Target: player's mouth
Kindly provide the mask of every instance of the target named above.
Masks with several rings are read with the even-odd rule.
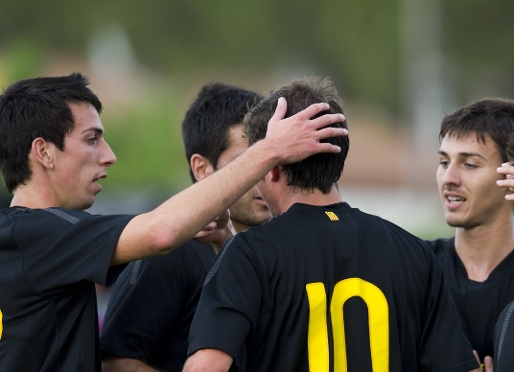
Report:
[[[100,191],[102,190],[102,186],[98,183],[98,181],[107,177],[107,173],[106,175],[105,173],[94,179],[93,180],[93,184],[97,187],[98,191]]]
[[[256,196],[255,198],[254,196],[254,201],[258,204],[264,206],[268,207],[267,206],[267,204],[261,196]]]
[[[451,203],[459,203],[464,201],[465,199],[460,197],[450,196],[446,198],[448,199],[447,200]]]
[[[462,205],[466,202],[466,198],[463,197],[459,195],[445,195],[446,205],[449,209],[454,209],[461,206]]]

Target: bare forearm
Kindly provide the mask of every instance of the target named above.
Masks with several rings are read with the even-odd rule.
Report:
[[[143,362],[137,359],[116,357],[110,357],[112,358],[102,359],[102,371],[105,372],[157,372],[159,371],[149,366]]]

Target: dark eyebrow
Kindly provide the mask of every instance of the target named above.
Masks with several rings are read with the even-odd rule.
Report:
[[[473,157],[478,157],[482,159],[486,160],[481,154],[472,152],[462,152],[458,153],[459,158],[460,157],[466,157],[464,158]],[[438,154],[443,156],[447,156],[449,155],[445,152],[440,150],[439,149]]]
[[[104,132],[102,129],[95,127],[91,127],[86,129],[85,128],[82,132],[82,133],[93,132],[94,132],[101,136],[105,133]]]

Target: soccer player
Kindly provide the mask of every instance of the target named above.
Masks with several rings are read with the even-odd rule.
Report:
[[[513,316],[514,310],[514,301],[511,301],[503,310],[500,315],[496,324],[494,332],[494,372],[510,372],[514,370],[514,320]],[[504,163],[498,168],[498,172],[506,178],[497,181],[497,185],[503,188],[507,193],[506,200],[510,201],[514,201],[514,133],[511,133],[507,146],[506,151],[508,163]]]
[[[463,107],[448,115],[443,119],[440,130],[439,166],[437,172],[437,182],[447,223],[456,228],[454,237],[447,239],[438,239],[430,243],[443,266],[444,273],[455,302],[463,329],[473,348],[488,369],[492,369],[493,345],[493,330],[500,312],[514,297],[514,221],[513,206],[505,197],[507,189],[497,187],[496,182],[503,177],[496,171],[501,164],[507,161],[506,148],[508,137],[513,132],[514,112],[514,102],[500,99],[484,99]]]
[[[181,371],[187,356],[188,334],[204,280],[217,252],[231,235],[223,229],[217,232],[216,242],[211,234],[208,238],[215,248],[191,241],[164,256],[153,257],[130,263],[117,280],[109,302],[101,335],[101,346],[104,372],[127,371]],[[182,123],[182,134],[193,183],[202,179],[228,164],[248,148],[247,142],[243,137],[243,119],[249,107],[263,97],[256,93],[237,87],[217,83],[204,86],[187,112]],[[251,226],[258,226],[272,217],[269,210],[255,186],[230,207],[230,218],[237,233]]]
[[[99,371],[101,367],[94,282],[108,286],[128,261],[166,253],[187,241],[208,224],[214,229],[216,223],[211,222],[246,192],[276,164],[293,162],[320,151],[339,152],[338,146],[318,142],[323,138],[347,134],[339,128],[321,128],[341,119],[342,115],[327,115],[311,120],[312,116],[328,109],[327,103],[313,105],[295,117],[281,120],[288,104],[282,100],[265,139],[224,168],[169,199],[154,210],[137,216],[97,216],[81,211],[91,206],[102,188],[98,181],[107,176],[107,168],[117,161],[104,136],[104,129],[99,116],[102,106],[98,98],[87,86],[87,81],[82,75],[75,73],[68,76],[28,79],[13,83],[0,96],[0,170],[8,190],[13,193],[11,207],[0,210],[0,371]]]
[[[342,153],[331,155],[315,155],[297,163],[273,167],[257,185],[260,192],[275,217],[262,226],[248,229],[228,241],[207,276],[190,332],[189,358],[184,371],[227,371],[241,348],[247,347],[247,371],[437,371],[468,371],[478,366],[470,346],[461,329],[451,296],[446,286],[440,264],[426,243],[391,223],[378,217],[362,213],[342,201],[335,184],[341,176],[349,145],[348,138],[328,139],[343,149]],[[329,81],[316,82],[296,81],[273,92],[250,111],[245,120],[249,143],[255,145],[264,137],[271,117],[280,97],[285,97],[288,102],[287,116],[294,115],[312,102],[322,100],[328,102],[332,113],[343,113],[337,94]],[[334,125],[346,128],[346,121]]]

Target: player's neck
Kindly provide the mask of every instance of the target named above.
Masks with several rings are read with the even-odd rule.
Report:
[[[287,195],[284,199],[284,205],[282,208],[283,213],[290,208],[293,204],[297,203],[301,203],[311,205],[320,206],[334,204],[343,201],[336,187],[333,187],[329,193],[327,194],[322,193],[321,191],[317,189],[308,191],[297,188],[289,188]]]
[[[499,220],[486,226],[486,224],[472,228],[456,228],[455,243],[456,252],[464,265],[468,274],[468,278],[480,282],[486,280],[494,269],[505,257],[511,253],[514,248],[514,219],[512,215],[506,220]]]
[[[18,186],[14,193],[10,206],[13,207],[18,206],[30,208],[35,209],[42,209],[52,207],[57,207],[52,202],[52,197],[46,193],[41,189],[35,188],[33,183],[29,182],[25,185]]]
[[[43,209],[51,207],[61,207],[58,202],[57,198],[47,173],[43,167],[35,166],[33,164],[30,166],[31,172],[30,179],[26,180],[23,184],[19,184],[13,192],[13,198],[11,202],[11,207],[20,206],[35,209]]]

